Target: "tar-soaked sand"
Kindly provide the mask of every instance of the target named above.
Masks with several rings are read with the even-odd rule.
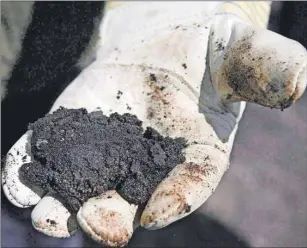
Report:
[[[174,139],[162,136],[153,128],[142,129],[142,123],[136,116],[129,114],[120,115],[115,113],[107,117],[100,111],[89,113],[84,109],[69,109],[61,108],[55,112],[44,117],[29,125],[29,129],[33,130],[33,135],[31,141],[31,146],[33,158],[33,162],[22,166],[20,171],[21,175],[28,183],[36,185],[48,191],[57,192],[72,210],[77,211],[84,201],[111,189],[116,189],[129,203],[140,204],[146,202],[160,181],[177,165],[185,161],[182,150],[186,145],[186,141],[182,138]]]

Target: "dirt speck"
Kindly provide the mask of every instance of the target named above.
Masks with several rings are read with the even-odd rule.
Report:
[[[157,79],[155,74],[150,74],[150,80],[153,82],[157,82]]]
[[[117,94],[116,98],[119,99],[120,99],[120,97],[124,94],[120,91],[118,91]]]
[[[49,219],[47,219],[46,222],[51,224],[52,225],[56,225],[58,223],[56,221]]]
[[[189,205],[187,205],[185,209],[185,212],[188,213],[191,211],[191,206]]]
[[[127,110],[131,110],[132,108],[127,104],[126,103],[127,109]]]

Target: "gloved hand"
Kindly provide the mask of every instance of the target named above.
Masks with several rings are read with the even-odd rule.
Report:
[[[97,55],[97,60],[80,74],[59,97],[50,112],[62,106],[69,108],[86,108],[89,112],[99,107],[107,115],[113,112],[134,114],[143,121],[144,127],[151,126],[166,136],[186,138],[189,144],[185,151],[186,163],[178,165],[160,184],[151,197],[141,215],[140,222],[136,216],[138,206],[128,203],[113,190],[88,200],[76,214],[69,212],[57,198],[56,194],[45,192],[23,184],[18,172],[22,164],[32,161],[29,147],[30,131],[21,137],[11,149],[8,154],[2,176],[2,185],[6,196],[17,207],[28,207],[36,205],[32,213],[32,223],[37,230],[54,237],[70,237],[79,227],[95,240],[104,244],[114,246],[121,246],[127,243],[138,224],[148,229],[156,229],[164,227],[190,214],[202,205],[217,187],[223,175],[228,168],[229,158],[238,124],[245,107],[244,100],[273,108],[284,109],[296,101],[303,93],[306,87],[306,49],[296,42],[264,29],[252,25],[238,16],[223,11],[219,3],[207,2],[157,2],[153,3],[142,2],[128,4],[108,12],[101,27],[102,42]],[[117,98],[118,91],[123,92],[121,99]]]

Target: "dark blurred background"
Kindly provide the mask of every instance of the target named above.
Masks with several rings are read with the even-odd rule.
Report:
[[[216,191],[198,212],[162,230],[149,232],[140,228],[135,234],[130,244],[131,247],[245,247],[249,246],[256,247],[307,247],[307,97],[305,93],[301,100],[291,107],[283,111],[273,110],[249,104],[241,122],[232,154],[230,170],[226,174]],[[93,24],[87,16],[99,14],[103,7],[102,2],[82,2],[50,3],[46,4],[36,2],[33,15],[39,16],[38,23],[31,23],[24,40],[25,46],[21,52],[21,56],[14,70],[10,82],[9,95],[1,104],[1,155],[6,154],[7,150],[25,130],[27,123],[45,114],[62,89],[78,75],[79,70],[74,66],[89,40]],[[2,210],[1,229],[2,247],[89,247],[98,246],[80,232],[72,238],[60,240],[47,237],[33,230],[30,221],[30,209],[18,209],[9,204],[2,193],[1,199]],[[307,48],[307,2],[273,2],[269,29],[300,42]],[[58,19],[49,17],[53,13],[58,13],[59,9],[64,13],[59,21],[73,31],[68,38],[63,29],[57,28]],[[20,83],[41,82],[44,86],[37,90],[37,84],[30,85],[36,90],[25,93]],[[37,44],[53,51],[52,59],[47,60],[38,50]],[[53,40],[46,41],[47,33],[43,30],[48,30]],[[30,62],[26,59],[27,55],[32,57]],[[60,60],[62,66],[58,66]]]

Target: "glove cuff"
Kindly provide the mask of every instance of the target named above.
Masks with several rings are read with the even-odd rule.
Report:
[[[267,27],[269,19],[271,7],[271,3],[270,1],[264,2],[248,2],[235,1],[231,2],[227,2],[221,5],[217,11],[217,14],[232,14],[237,16],[248,23],[249,23],[258,27],[265,28]]]

